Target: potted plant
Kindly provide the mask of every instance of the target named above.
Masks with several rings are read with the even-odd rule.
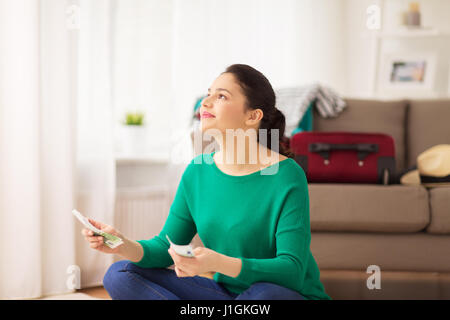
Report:
[[[125,124],[131,126],[141,126],[143,125],[144,113],[140,112],[127,112],[125,116]]]
[[[145,114],[142,112],[135,111],[137,112],[126,112],[124,120],[122,122],[122,138],[122,150],[125,156],[129,157],[142,155],[146,150],[147,144],[148,138],[147,140],[146,127],[144,121]]]

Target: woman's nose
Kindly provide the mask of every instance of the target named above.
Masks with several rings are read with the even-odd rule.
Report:
[[[207,95],[202,101],[201,105],[205,107],[211,107],[212,105],[209,100],[209,98]]]

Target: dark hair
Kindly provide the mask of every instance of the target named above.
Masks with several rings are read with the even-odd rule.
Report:
[[[233,64],[226,68],[226,70],[222,73],[229,73],[233,74],[247,99],[246,110],[253,109],[251,110],[261,109],[264,115],[260,122],[259,129],[267,129],[267,148],[271,149],[271,129],[279,129],[279,153],[290,158],[294,158],[294,154],[289,147],[289,139],[284,136],[285,130],[285,117],[281,111],[275,107],[276,99],[275,93],[268,79],[259,71],[245,64]],[[259,143],[259,134],[257,134],[257,140]]]

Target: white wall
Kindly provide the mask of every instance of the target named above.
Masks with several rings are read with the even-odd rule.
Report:
[[[212,81],[229,65],[236,63],[243,63],[251,65],[266,75],[274,88],[307,84],[318,80],[339,90],[345,90],[346,84],[342,76],[345,70],[344,47],[341,38],[343,27],[343,1],[329,0],[268,0],[194,1],[176,0],[174,8],[174,35],[173,58],[174,108],[178,111],[173,123],[174,131],[184,126],[192,115],[193,102],[198,95],[205,94]]]
[[[347,66],[348,84],[346,95],[360,97],[380,97],[384,98],[405,96],[405,93],[382,92],[379,87],[373,92],[373,83],[374,77],[373,70],[376,54],[375,32],[367,29],[366,24],[366,8],[372,4],[378,4],[382,8],[381,27],[380,32],[391,33],[398,31],[402,23],[402,13],[408,10],[409,0],[346,0],[345,8],[346,22],[347,20],[345,31],[347,39]],[[438,37],[388,37],[379,42],[379,52],[377,76],[381,76],[384,54],[400,52],[414,52],[419,53],[431,52],[437,55],[434,93],[428,94],[421,92],[411,92],[407,94],[416,97],[444,97],[449,96],[450,76],[450,0],[427,0],[418,2],[420,6],[422,25],[435,28],[448,36]]]
[[[197,96],[205,94],[212,81],[229,65],[236,63],[246,63],[258,69],[266,75],[274,87],[301,85],[319,81],[342,92],[346,90],[345,72],[346,68],[344,28],[344,0],[230,0],[226,1],[210,0],[175,0],[169,1],[147,0],[117,0],[114,46],[115,54],[114,102],[117,121],[121,120],[125,111],[139,108],[148,111],[147,119],[150,128],[159,141],[164,137],[174,136],[188,129]]]
[[[372,85],[371,80],[373,76],[371,69],[374,57],[375,49],[373,40],[371,36],[373,32],[369,31],[366,26],[366,21],[367,17],[366,12],[367,7],[378,2],[370,0],[346,0],[345,7],[345,25],[344,30],[346,41],[345,53],[346,55],[346,63],[345,78],[347,83],[347,87],[345,93],[346,96],[368,96],[372,94]]]
[[[379,82],[375,81],[381,66],[384,53],[391,51],[420,51],[427,47],[438,52],[436,83],[436,96],[447,95],[449,86],[450,42],[439,38],[421,38],[405,40],[385,39],[379,43],[379,58],[377,52],[375,32],[367,29],[367,7],[377,3],[382,9],[381,25],[383,33],[396,30],[401,20],[401,12],[408,9],[409,0],[232,0],[225,1],[211,0],[116,0],[116,16],[114,46],[114,102],[117,123],[121,120],[127,110],[141,109],[147,112],[148,135],[161,142],[187,130],[192,116],[192,110],[197,97],[205,93],[213,80],[229,65],[235,63],[250,64],[264,73],[275,88],[306,84],[318,81],[331,87],[346,97],[381,97],[380,92],[374,91]],[[433,26],[444,32],[450,32],[450,23],[446,13],[450,12],[450,0],[425,0],[420,2],[423,25]]]
[[[126,111],[145,111],[144,121],[148,130],[145,134],[150,137],[165,137],[169,135],[168,123],[172,106],[171,99],[173,94],[171,87],[172,65],[171,61],[172,53],[173,11],[172,1],[150,0],[115,0],[113,40],[113,99],[115,112],[116,130],[117,135],[121,134],[121,128],[120,123],[124,120]],[[159,138],[152,141],[158,143]]]
[[[296,10],[292,13],[296,22],[297,35],[293,40],[296,44],[296,54],[294,58],[296,68],[295,72],[299,74],[295,85],[306,84],[317,81],[323,84],[331,87],[339,92],[345,92],[347,89],[347,83],[345,75],[347,61],[346,56],[347,39],[345,36],[346,19],[345,14],[345,1],[340,0],[336,1],[333,0],[309,1],[296,1]]]

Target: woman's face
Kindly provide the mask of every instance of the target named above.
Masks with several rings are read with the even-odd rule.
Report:
[[[201,130],[204,132],[209,129],[218,129],[224,136],[227,129],[241,129],[246,130],[253,127],[258,129],[258,113],[262,111],[249,110],[245,112],[245,107],[246,99],[239,84],[235,80],[234,75],[230,73],[224,73],[215,79],[208,91],[208,96],[202,100],[200,111],[201,121]],[[214,117],[207,117],[203,114],[206,112],[212,114]],[[215,136],[212,132],[210,135]]]

